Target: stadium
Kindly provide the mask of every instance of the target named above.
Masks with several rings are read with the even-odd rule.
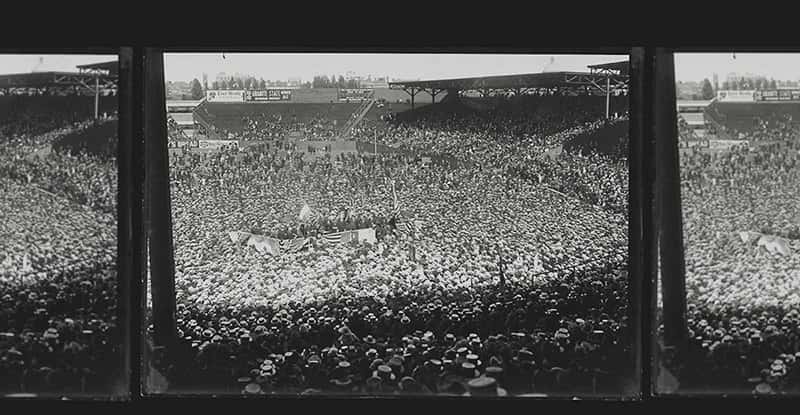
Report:
[[[79,66],[75,72],[37,72],[0,75],[0,213],[0,369],[0,392],[8,396],[91,396],[95,394],[112,394],[128,386],[122,374],[122,341],[117,323],[117,61]]]
[[[661,348],[662,363],[658,383],[661,391],[724,392],[765,395],[800,393],[798,361],[800,349],[798,338],[798,281],[800,266],[800,198],[800,146],[798,125],[800,106],[800,91],[796,89],[761,89],[757,90],[718,90],[715,99],[707,101],[678,102],[681,194],[683,210],[686,275],[687,341]]]
[[[240,394],[401,394],[555,396],[636,394],[639,388],[628,291],[628,61],[591,66],[582,72],[553,72],[389,83],[389,88],[277,88],[257,90],[208,90],[202,101],[167,101],[176,318],[167,325],[175,343],[159,342],[159,322],[148,316],[150,365],[146,376],[149,392],[199,391]]]

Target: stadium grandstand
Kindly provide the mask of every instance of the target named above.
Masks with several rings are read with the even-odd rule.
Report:
[[[117,127],[117,61],[83,65],[73,72],[40,72],[0,75],[0,212],[0,337],[0,393],[9,395],[42,396],[94,396],[121,393],[127,386],[122,368],[123,342],[117,323]]]
[[[268,120],[273,125],[267,133],[270,138],[294,138],[334,140],[368,139],[354,136],[363,120],[367,123],[420,107],[417,96],[424,91],[430,98],[429,103],[464,104],[480,110],[486,110],[499,102],[496,98],[519,96],[536,97],[592,97],[605,107],[605,119],[627,111],[628,78],[628,61],[621,61],[607,64],[591,65],[587,72],[550,72],[496,76],[397,82],[389,82],[389,88],[378,89],[296,88],[272,88],[265,90],[241,90],[207,91],[205,98],[200,101],[169,101],[167,105],[173,139],[172,146],[191,145],[195,147],[230,145],[248,129],[248,122],[257,119]],[[191,119],[187,113],[191,106]]]

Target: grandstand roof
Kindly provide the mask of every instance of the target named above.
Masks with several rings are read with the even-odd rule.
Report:
[[[116,77],[108,74],[98,74],[71,72],[60,72],[50,71],[48,72],[38,72],[0,75],[0,90],[25,89],[37,89],[42,90],[72,88],[82,88],[94,91],[95,77],[99,80],[101,88],[116,88]]]
[[[448,89],[465,90],[500,89],[539,88],[559,88],[572,89],[589,87],[593,86],[604,90],[607,78],[611,81],[612,88],[627,88],[628,76],[626,70],[625,74],[577,72],[549,72],[507,75],[463,78],[390,82],[389,86],[393,89],[406,89],[410,88],[423,89],[437,89],[444,90]]]
[[[629,73],[629,61],[625,60],[626,61],[621,61],[601,64],[589,65],[590,70],[611,71],[616,71],[621,74],[628,75]]]

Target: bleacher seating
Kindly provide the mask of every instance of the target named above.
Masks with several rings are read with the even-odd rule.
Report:
[[[207,114],[207,118],[217,129],[229,131],[235,133],[242,131],[245,126],[243,121],[245,117],[254,117],[280,115],[282,119],[287,121],[306,122],[316,118],[323,118],[327,120],[336,120],[338,124],[344,126],[353,113],[358,107],[360,103],[342,103],[332,104],[317,103],[313,104],[277,103],[261,104],[239,103],[205,103],[200,110]]]

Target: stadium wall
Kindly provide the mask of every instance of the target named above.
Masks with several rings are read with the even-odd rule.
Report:
[[[291,102],[300,103],[334,103],[338,102],[338,88],[304,88],[302,89],[298,89],[292,90]]]
[[[715,112],[721,116],[716,120],[726,127],[735,129],[741,131],[745,131],[753,128],[755,118],[758,117],[764,118],[769,116],[785,114],[789,115],[795,120],[800,121],[800,102],[725,102],[713,101],[709,107],[709,111]]]

